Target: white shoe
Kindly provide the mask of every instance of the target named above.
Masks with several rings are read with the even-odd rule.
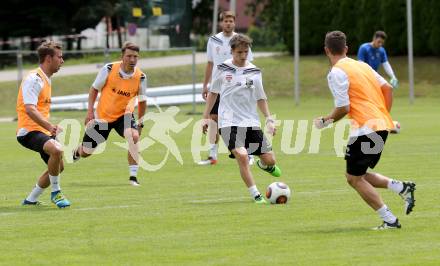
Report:
[[[129,181],[129,183],[133,186],[137,186],[135,187],[140,186],[141,186],[136,177],[132,176],[130,176]]]
[[[213,165],[217,163],[217,160],[212,157],[209,157],[205,160],[201,160],[203,161],[198,162],[198,165]]]
[[[249,165],[253,165],[255,162],[254,156],[252,155],[248,155],[249,161]]]

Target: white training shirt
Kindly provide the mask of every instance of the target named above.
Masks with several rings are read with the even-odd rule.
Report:
[[[22,92],[23,101],[24,105],[29,104],[37,106],[39,95],[44,85],[44,82],[42,78],[36,73],[31,73],[25,77],[22,83],[22,88],[21,86]],[[17,136],[23,136],[27,134],[29,132],[24,128],[20,128],[17,132]],[[45,79],[48,81],[49,85],[51,85],[51,79],[47,77],[44,71],[40,71],[43,73]]]
[[[261,71],[254,65],[247,61],[245,67],[238,67],[232,64],[232,59],[228,59],[224,63],[217,66],[216,76],[213,79],[211,92],[220,94],[220,98],[218,123],[220,128],[235,126],[242,127],[260,127],[259,116],[257,110],[257,101],[261,99],[267,99],[266,95],[263,88]]]
[[[224,36],[223,32],[222,32],[210,37],[207,44],[207,57],[209,62],[213,62],[213,70],[212,77],[214,77],[216,70],[217,65],[221,64],[228,59],[232,59],[231,48],[229,43],[233,36],[238,33],[233,32],[231,36],[228,37]],[[253,61],[253,54],[250,48],[247,58],[248,61]]]
[[[340,68],[336,67],[332,67],[331,71],[327,74],[328,85],[332,94],[333,94],[335,107],[341,107],[350,105],[350,101],[348,92],[349,86],[349,80],[347,74]],[[359,136],[368,134],[373,132],[373,130],[365,126],[351,132],[349,136]],[[388,82],[379,74],[371,68],[372,72],[373,71],[380,86],[382,86]],[[344,58],[340,60],[346,60]]]
[[[105,84],[107,80],[109,74],[111,70],[110,64],[106,64],[99,72],[95,80],[92,85],[93,88],[99,91],[101,91]],[[147,78],[143,79],[141,79],[141,80],[138,93],[139,98],[138,100],[139,102],[146,101],[147,97],[146,95],[147,85]],[[123,71],[122,66],[119,70],[120,76],[124,79],[128,79],[132,78],[135,72],[128,74]]]

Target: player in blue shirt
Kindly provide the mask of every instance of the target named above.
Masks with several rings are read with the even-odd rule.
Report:
[[[371,42],[362,44],[358,51],[358,60],[362,61],[366,63],[372,67],[376,71],[378,71],[380,65],[382,64],[386,73],[391,78],[390,83],[394,88],[398,88],[398,81],[388,60],[386,52],[383,47],[385,40],[387,36],[385,32],[381,31],[376,31]]]

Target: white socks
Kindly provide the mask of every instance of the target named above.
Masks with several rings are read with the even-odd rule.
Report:
[[[388,208],[386,205],[384,205],[379,209],[378,208],[377,212],[382,220],[388,223],[395,223],[397,219]]]
[[[390,180],[390,181],[387,186],[388,188],[389,189],[393,191],[398,194],[403,190],[403,183],[401,181],[395,180]]]
[[[26,199],[28,201],[32,202],[36,202],[38,201],[38,197],[44,192],[44,189],[38,186],[38,184],[37,183],[31,192]]]
[[[258,191],[258,190],[256,185],[249,187],[248,190],[251,195],[254,199],[258,196],[262,194]]]
[[[60,185],[60,178],[59,174],[58,176],[53,176],[49,174],[50,183],[51,183],[52,192],[58,191],[61,190]]]
[[[216,160],[217,158],[217,151],[218,145],[216,144],[210,144],[209,157],[211,157]]]
[[[132,176],[137,177],[137,174],[139,167],[138,165],[129,165],[129,175]]]

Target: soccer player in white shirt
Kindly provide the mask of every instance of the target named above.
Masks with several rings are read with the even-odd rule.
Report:
[[[203,125],[203,133],[207,132],[210,111],[214,105],[217,98],[220,94],[219,114],[218,118],[220,133],[223,139],[231,153],[230,157],[235,158],[239,166],[241,176],[255,202],[260,204],[268,203],[257,188],[249,166],[249,154],[256,155],[260,157],[256,164],[262,169],[274,176],[279,177],[282,172],[276,164],[275,157],[270,144],[264,135],[260,127],[260,123],[257,108],[262,112],[266,119],[266,125],[269,133],[275,135],[276,131],[274,121],[271,117],[262,83],[261,71],[248,61],[247,58],[252,41],[247,36],[240,34],[235,34],[231,40],[230,44],[233,58],[227,60],[222,64],[218,65],[207,99],[207,102],[203,116],[204,120]]]
[[[234,32],[235,26],[235,16],[233,12],[229,11],[225,11],[220,14],[222,32],[210,37],[207,46],[207,53],[208,61],[205,72],[205,78],[203,84],[202,96],[206,100],[208,93],[208,85],[211,80],[211,77],[215,76],[216,66],[221,64],[226,60],[232,58],[231,49],[229,43],[231,39],[236,33]],[[209,127],[209,132],[208,137],[210,144],[209,158],[198,163],[200,165],[209,165],[216,164],[217,160],[217,155],[219,135],[216,124],[218,121],[217,117],[218,115],[218,109],[220,98],[219,96],[210,113],[210,118],[216,123],[211,123],[211,127]],[[252,61],[253,59],[252,52],[249,50],[247,60]],[[253,164],[253,156],[250,156],[250,164]]]

